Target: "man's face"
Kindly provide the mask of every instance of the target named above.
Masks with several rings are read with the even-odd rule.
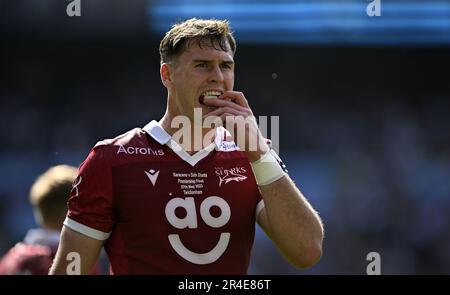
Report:
[[[170,71],[171,83],[166,85],[169,89],[171,103],[176,105],[176,115],[184,115],[189,117],[193,122],[194,118],[194,108],[201,108],[203,115],[211,111],[211,109],[204,105],[202,100],[204,96],[213,96],[228,90],[232,90],[234,85],[234,65],[233,54],[231,50],[227,52],[215,49],[205,45],[201,49],[198,43],[191,43],[180,56],[176,58],[174,63],[170,67]]]

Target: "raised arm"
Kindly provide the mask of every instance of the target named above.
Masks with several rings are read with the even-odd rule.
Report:
[[[226,91],[216,99],[207,100],[207,104],[216,108],[212,111],[207,116],[219,116],[223,122],[235,124],[225,124],[234,127],[235,140],[237,144],[246,154],[252,166],[265,206],[257,217],[257,221],[287,259],[294,265],[301,268],[310,267],[319,261],[322,255],[322,247],[324,231],[322,222],[319,216],[288,175],[284,173],[275,156],[269,152],[269,147],[261,133],[248,103],[242,92],[232,91]],[[245,133],[245,142],[241,142],[236,135],[240,131]],[[255,139],[256,145],[252,147],[251,138]]]

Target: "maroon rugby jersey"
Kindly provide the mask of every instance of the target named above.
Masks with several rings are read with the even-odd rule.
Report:
[[[96,239],[105,240],[105,248],[111,261],[111,274],[246,274],[253,242],[256,217],[264,205],[249,162],[244,153],[238,150],[234,142],[225,141],[227,131],[223,128],[217,128],[215,141],[211,145],[191,156],[182,149],[156,121],[152,121],[143,128],[136,128],[114,139],[99,142],[82,164],[69,200],[69,212],[64,224],[71,229]]]

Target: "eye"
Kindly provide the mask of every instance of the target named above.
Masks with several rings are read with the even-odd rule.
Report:
[[[206,68],[207,66],[207,64],[205,63],[198,63],[200,64],[196,64],[195,67],[198,68]]]
[[[223,63],[225,64],[221,64],[221,67],[224,69],[232,69],[232,64],[228,63]]]

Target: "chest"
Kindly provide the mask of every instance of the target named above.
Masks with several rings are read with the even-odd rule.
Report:
[[[114,168],[112,173],[115,214],[118,222],[154,224],[156,228],[170,228],[174,229],[197,228],[238,227],[241,222],[254,222],[254,212],[258,201],[259,193],[250,165],[247,161],[241,158],[210,156],[193,166],[174,157],[163,158],[149,161],[143,160],[126,163]]]

